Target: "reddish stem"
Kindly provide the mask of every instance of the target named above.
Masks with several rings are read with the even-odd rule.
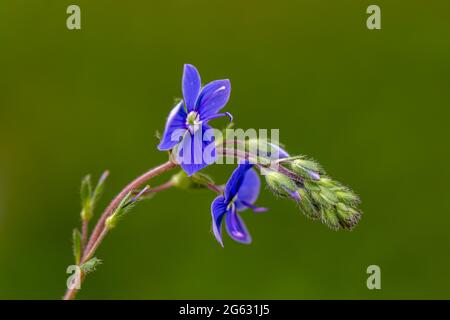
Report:
[[[83,255],[80,262],[81,265],[90,259],[94,254],[96,250],[106,235],[108,230],[105,227],[105,221],[114,211],[127,194],[140,187],[152,178],[178,166],[173,161],[169,161],[161,165],[148,171],[131,182],[117,195],[105,210],[99,219],[91,235],[87,244],[84,249]],[[74,299],[78,289],[68,289],[64,297],[64,300],[70,300]],[[160,186],[160,190],[168,189],[169,185],[165,184]],[[81,281],[85,278],[82,276],[80,280]],[[152,190],[155,192],[156,188]]]

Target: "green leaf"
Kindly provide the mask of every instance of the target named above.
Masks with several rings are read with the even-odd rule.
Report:
[[[78,265],[80,263],[81,255],[81,234],[79,230],[78,229],[74,229],[73,231],[72,238],[72,245],[75,262]]]
[[[87,203],[91,201],[92,191],[91,177],[92,176],[88,175],[84,177],[81,184],[81,202],[83,209]]]
[[[200,172],[196,172],[196,173],[189,177],[182,169],[179,172],[172,176],[171,180],[174,186],[183,190],[190,189],[201,189],[206,188],[209,184],[214,184],[214,180],[209,176],[205,174]]]
[[[92,258],[84,263],[80,266],[81,270],[84,274],[87,274],[92,272],[96,270],[96,269],[102,262],[101,260],[95,257]]]
[[[106,219],[105,224],[106,228],[110,230],[116,226],[119,220],[120,219],[134,206],[134,202],[129,202],[133,199],[132,192],[129,192],[121,201],[118,206],[110,216]]]
[[[109,171],[104,171],[100,178],[99,179],[97,184],[93,192],[92,199],[92,207],[94,207],[97,203],[101,196],[104,189],[105,183],[106,180],[109,174]]]

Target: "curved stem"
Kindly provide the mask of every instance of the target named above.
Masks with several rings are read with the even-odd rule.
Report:
[[[153,188],[151,188],[146,191],[142,193],[142,196],[150,194],[159,192],[170,188],[174,186],[174,184],[172,180],[170,180],[160,185]]]
[[[124,197],[130,192],[140,187],[150,179],[167,171],[177,166],[175,163],[169,160],[169,161],[161,165],[150,170],[138,177],[127,185],[112,201],[100,217],[92,233],[87,244],[84,249],[83,255],[80,262],[80,265],[86,262],[94,255],[96,250],[106,235],[107,231],[105,224],[106,219],[111,215],[118,206]],[[74,299],[78,289],[68,289],[64,297],[64,300],[69,300]],[[165,185],[164,187],[160,186],[160,190],[168,189],[169,185]],[[80,283],[85,277],[81,276]],[[152,191],[155,192],[156,188]]]
[[[97,223],[92,233],[89,241],[84,251],[84,256],[88,253],[96,240],[100,235],[104,226],[106,220],[113,212],[117,207],[120,203],[123,198],[130,192],[138,188],[150,179],[158,175],[175,167],[177,165],[170,161],[169,161],[149,171],[138,177],[127,185],[116,197],[109,205],[104,212]],[[85,259],[81,259],[82,263],[86,261]]]

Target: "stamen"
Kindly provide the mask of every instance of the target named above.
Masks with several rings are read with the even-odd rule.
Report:
[[[245,201],[240,200],[243,205],[253,210],[254,212],[259,213],[268,211],[268,208],[262,207],[258,207]]]
[[[147,192],[149,188],[150,190],[150,186],[148,185],[145,187],[135,196],[127,203],[121,208],[123,209],[129,206],[135,202],[146,192]]]
[[[205,122],[210,121],[210,120],[222,117],[226,117],[225,116],[229,118],[230,122],[234,121],[233,120],[233,116],[228,112],[224,112],[226,113],[223,113],[212,115],[202,120]]]

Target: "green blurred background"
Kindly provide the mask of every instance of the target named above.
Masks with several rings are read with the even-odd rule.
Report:
[[[66,267],[72,263],[70,233],[79,223],[79,187],[82,176],[91,172],[96,179],[105,168],[111,171],[101,208],[131,179],[165,160],[167,155],[156,150],[155,130],[162,131],[175,97],[181,97],[180,83],[183,63],[196,64],[205,82],[226,77],[232,80],[232,96],[226,110],[234,114],[238,128],[280,128],[280,138],[292,154],[301,153],[315,157],[333,177],[356,189],[362,199],[363,219],[353,232],[335,232],[320,223],[306,219],[291,202],[274,199],[268,190],[263,190],[258,203],[272,209],[266,214],[243,213],[253,238],[252,246],[239,245],[226,236],[223,250],[211,235],[210,203],[214,196],[210,191],[187,192],[171,189],[140,205],[107,237],[96,255],[105,261],[87,280],[78,298],[87,299],[143,299],[252,298],[257,299],[450,298],[449,170],[450,42],[450,3],[446,1],[267,1],[263,0],[231,1],[64,1],[1,0],[0,11],[0,299],[59,299],[65,291]],[[67,5],[79,4],[82,16],[82,31],[70,31],[65,27]],[[382,12],[382,31],[366,29],[367,5],[379,4]],[[373,263],[381,267],[382,290],[366,289],[366,268]],[[234,166],[216,166],[207,170],[224,181]]]

